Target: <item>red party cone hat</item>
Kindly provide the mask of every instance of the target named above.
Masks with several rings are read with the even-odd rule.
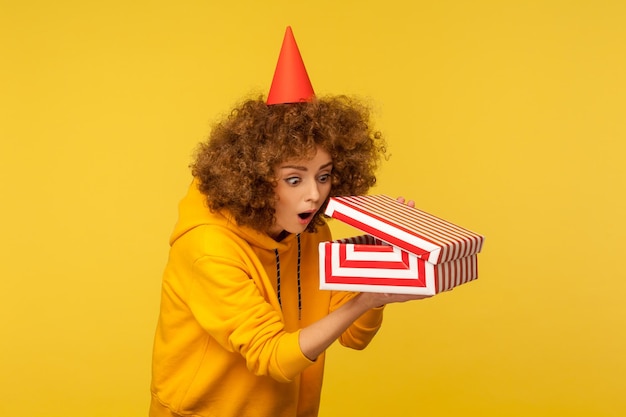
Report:
[[[267,105],[286,103],[294,103],[312,100],[314,96],[314,91],[309,78],[303,61],[291,29],[288,25],[284,38],[269,94],[267,100]]]

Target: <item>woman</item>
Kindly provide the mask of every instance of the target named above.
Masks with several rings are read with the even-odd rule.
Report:
[[[192,169],[194,180],[179,207],[179,219],[170,240],[171,248],[163,279],[161,308],[154,345],[151,417],[173,416],[238,417],[314,416],[318,414],[326,349],[336,340],[346,347],[364,349],[379,329],[385,304],[424,297],[404,295],[319,291],[318,243],[332,239],[322,214],[329,196],[365,194],[375,182],[374,172],[384,149],[380,134],[371,130],[367,108],[345,97],[315,98],[310,87],[309,96],[288,102],[268,103],[260,99],[246,101],[213,129],[208,141],[200,145]]]

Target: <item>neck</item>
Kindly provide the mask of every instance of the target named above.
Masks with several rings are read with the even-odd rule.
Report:
[[[290,233],[284,230],[283,230],[277,234],[275,234],[271,235],[272,238],[278,242],[279,242],[286,238]]]

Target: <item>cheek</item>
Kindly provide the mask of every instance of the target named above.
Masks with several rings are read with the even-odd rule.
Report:
[[[325,200],[327,198],[330,193],[332,187],[331,182],[327,182],[329,183],[325,183],[320,189],[324,197]]]
[[[277,200],[275,204],[275,207],[277,211],[283,212],[288,209],[293,205],[294,199],[293,193],[285,192],[283,190],[283,192],[277,195]]]

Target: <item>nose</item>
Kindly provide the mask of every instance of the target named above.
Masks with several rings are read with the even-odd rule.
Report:
[[[307,190],[305,198],[306,201],[314,202],[314,203],[318,202],[320,197],[320,193],[319,186],[316,181],[312,181],[308,188],[307,186]]]

